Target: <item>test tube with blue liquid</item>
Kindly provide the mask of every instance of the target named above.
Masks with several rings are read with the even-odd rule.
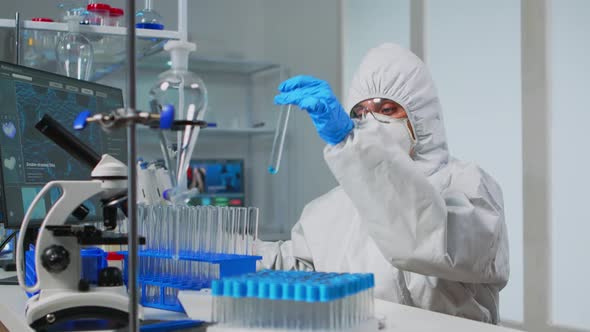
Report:
[[[274,138],[273,143],[268,170],[272,174],[277,174],[279,170],[284,146],[288,125],[289,116],[291,111],[292,105],[282,105],[278,117],[277,125]]]

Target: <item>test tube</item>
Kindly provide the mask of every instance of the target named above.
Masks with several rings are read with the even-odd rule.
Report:
[[[246,255],[256,255],[257,253],[256,249],[256,245],[258,230],[259,210],[258,208],[250,207],[248,210],[248,241]]]
[[[287,131],[289,117],[292,105],[283,105],[279,111],[278,120],[272,147],[268,170],[272,174],[277,174],[279,170],[284,146],[285,139]]]
[[[247,246],[248,240],[247,242],[248,218],[249,214],[248,213],[248,209],[243,207],[238,208],[239,212],[239,223],[238,230],[239,228],[238,245],[238,254],[243,255],[247,255]]]

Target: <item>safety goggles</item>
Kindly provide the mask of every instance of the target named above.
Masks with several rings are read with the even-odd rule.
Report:
[[[379,114],[395,118],[399,118],[408,117],[405,115],[405,111],[402,106],[393,101],[388,99],[378,98],[372,98],[360,102],[353,107],[350,113],[350,118],[365,118],[367,114],[371,114],[378,121],[384,123],[389,123],[388,121],[384,120],[377,119],[373,114]]]

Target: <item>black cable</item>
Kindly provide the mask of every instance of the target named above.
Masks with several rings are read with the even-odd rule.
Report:
[[[3,250],[5,246],[7,246],[10,241],[15,237],[18,232],[16,231],[15,231],[9,235],[0,245],[0,253]]]

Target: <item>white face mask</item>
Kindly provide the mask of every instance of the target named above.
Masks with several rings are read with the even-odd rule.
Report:
[[[368,113],[360,121],[365,123],[370,127],[374,125],[384,126],[388,129],[385,132],[389,138],[387,143],[398,144],[402,149],[402,150],[410,154],[411,149],[416,145],[416,141],[411,132],[408,125],[409,120],[406,118],[394,118],[380,114],[374,113]]]

